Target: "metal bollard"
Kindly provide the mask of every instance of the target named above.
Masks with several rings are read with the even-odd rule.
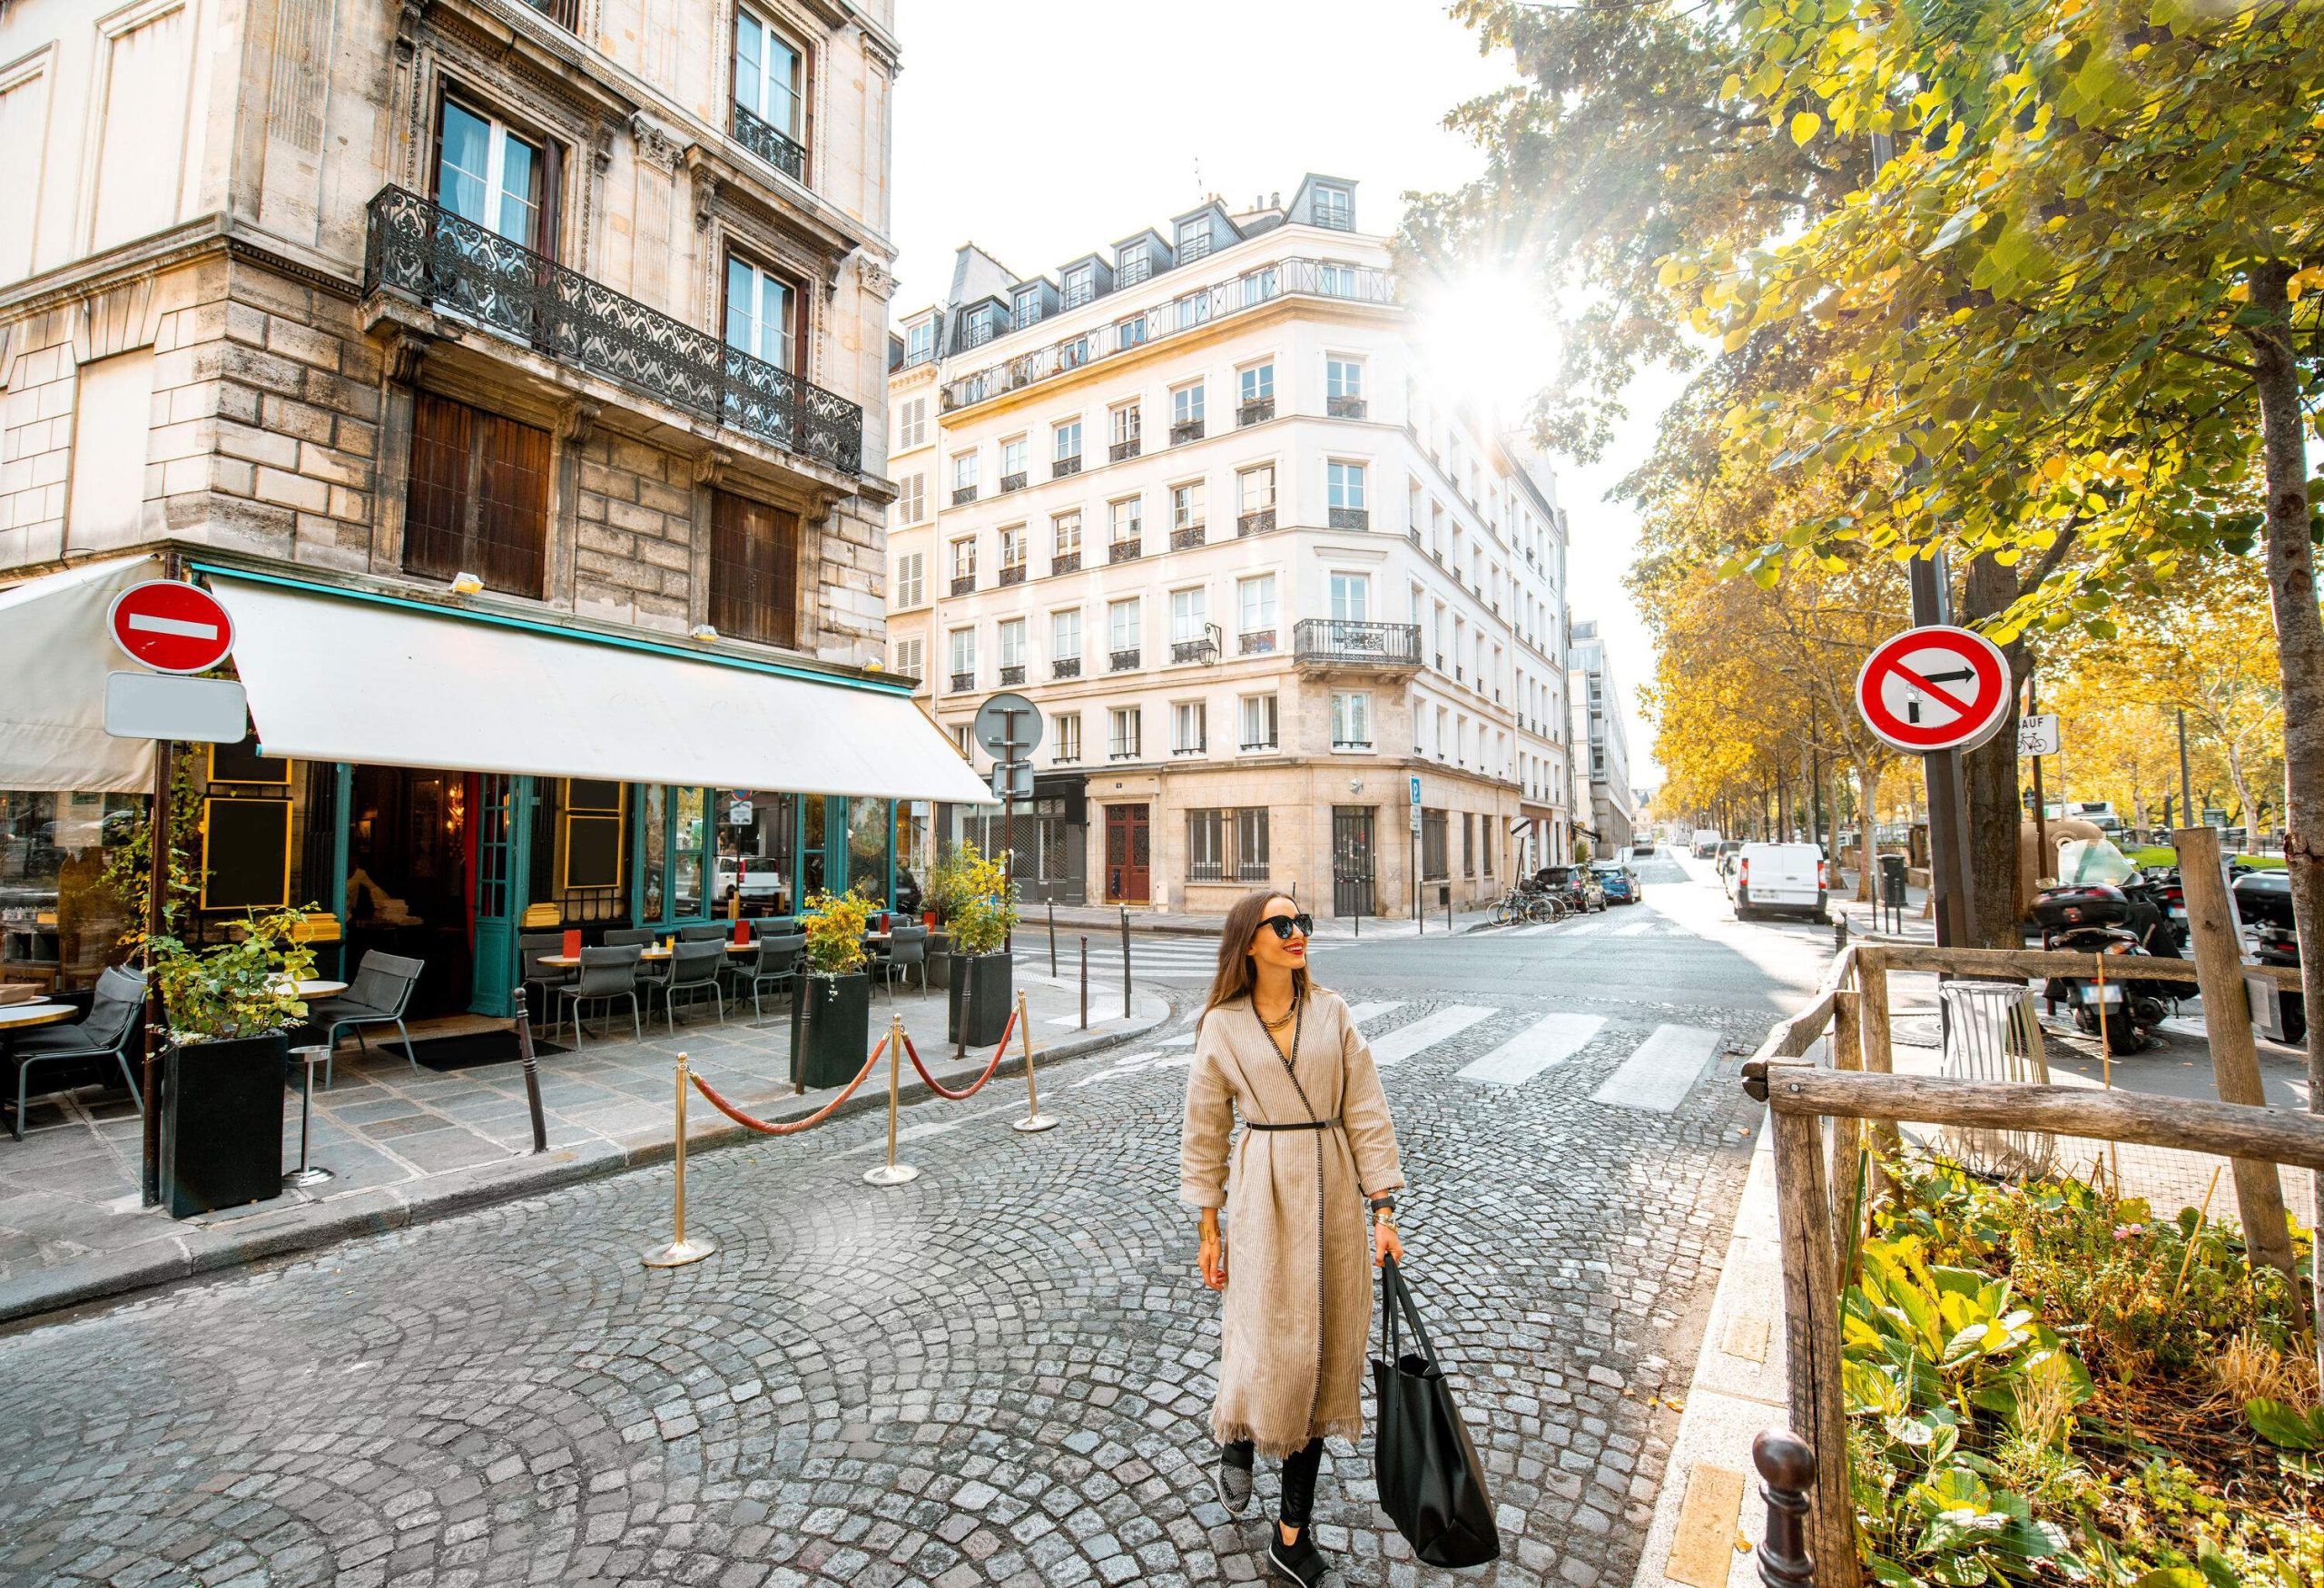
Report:
[[[1082,933],[1079,942],[1080,1029],[1087,1031],[1089,1024],[1088,992],[1088,937]]]
[[[1453,932],[1453,909],[1451,894],[1451,891],[1448,887],[1444,892],[1444,897],[1446,922],[1446,931],[1449,934]]]
[[[1053,900],[1048,902],[1048,931],[1051,977],[1055,978],[1058,974],[1056,926]]]
[[[544,1110],[538,1078],[526,989],[520,985],[515,991],[515,1021],[532,1129],[533,1144],[531,1150],[534,1155],[545,1154],[547,1150]]]
[[[641,1259],[649,1267],[675,1267],[701,1260],[718,1250],[714,1242],[706,1238],[689,1239],[686,1229],[686,1202],[685,1194],[687,1095],[690,1089],[687,1055],[682,1051],[675,1059],[676,1090],[674,1148],[674,1238],[668,1245],[646,1249]]]
[[[896,1161],[900,1095],[900,1068],[904,1042],[901,1014],[893,1014],[887,1045],[890,1056],[890,1071],[886,1162],[864,1172],[863,1180],[875,1186],[897,1186],[917,1179],[921,1171],[913,1165]]]
[[[1849,928],[1847,917],[1843,910],[1833,914],[1834,951],[1836,954],[1846,951],[1848,945]]]
[[[1129,1019],[1132,1012],[1130,928],[1126,908],[1121,914],[1121,923],[1124,1020]]]
[[[1753,1464],[1761,1478],[1761,1493],[1767,1506],[1765,1540],[1758,1555],[1758,1577],[1766,1588],[1815,1588],[1814,1566],[1807,1544],[1807,1527],[1816,1472],[1816,1455],[1809,1445],[1787,1428],[1769,1428],[1756,1436],[1752,1448]]]
[[[1039,1100],[1030,1034],[1029,1019],[1024,993],[1020,991],[1017,996],[1017,1023],[1022,1049],[1028,1089],[1029,1116],[1013,1123],[1012,1129],[1022,1133],[1037,1133],[1052,1129],[1059,1122],[1057,1119],[1041,1113]]]

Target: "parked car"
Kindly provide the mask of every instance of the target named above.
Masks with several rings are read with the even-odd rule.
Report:
[[[1615,863],[1600,863],[1590,866],[1590,874],[1599,884],[1606,904],[1635,904],[1642,900],[1642,888],[1636,875],[1627,867]]]
[[[1632,853],[1634,857],[1653,855],[1656,852],[1656,841],[1650,837],[1639,837],[1633,844]]]
[[[1714,857],[1718,873],[1731,893],[1737,857],[1745,846],[1743,841],[1723,840],[1715,845]]]
[[[1699,828],[1692,833],[1691,851],[1692,856],[1699,859],[1710,858],[1715,854],[1720,841],[1719,835],[1715,829]]]
[[[1801,843],[1753,843],[1739,845],[1735,856],[1733,893],[1738,919],[1748,921],[1773,912],[1805,914],[1818,922],[1827,919],[1828,868],[1817,844]]]
[[[1578,912],[1606,909],[1606,895],[1589,865],[1553,865],[1541,868],[1536,874],[1536,883],[1561,899],[1570,910]]]
[[[714,873],[714,896],[722,903],[737,894],[747,902],[770,903],[788,894],[784,872],[780,863],[757,856],[719,855]]]

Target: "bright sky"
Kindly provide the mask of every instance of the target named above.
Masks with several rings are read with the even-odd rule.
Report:
[[[958,245],[973,239],[1016,272],[1040,272],[1184,211],[1215,192],[1238,210],[1262,192],[1289,193],[1309,170],[1357,182],[1357,223],[1372,233],[1393,231],[1404,192],[1449,189],[1469,179],[1481,163],[1467,143],[1441,124],[1452,106],[1512,81],[1507,57],[1481,58],[1472,35],[1431,0],[1173,0],[1168,6],[1039,0],[1004,9],[964,0],[897,0],[904,67],[897,90],[894,170],[899,316],[942,296]],[[1677,385],[1658,379],[1610,458],[1589,469],[1559,464],[1561,494],[1572,521],[1569,601],[1576,616],[1600,620],[1630,720],[1633,783],[1653,784],[1649,734],[1636,714],[1637,686],[1652,674],[1651,645],[1620,584],[1635,546],[1635,516],[1600,498],[1649,448],[1656,416]],[[1543,333],[1500,338],[1492,357],[1474,360],[1483,399],[1512,402],[1521,397],[1547,354]],[[1537,346],[1531,358],[1510,357],[1512,342]],[[1512,303],[1512,319],[1540,321]]]

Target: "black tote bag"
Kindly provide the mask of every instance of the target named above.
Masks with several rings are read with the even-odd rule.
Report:
[[[1452,1569],[1482,1564],[1498,1559],[1500,1549],[1493,1509],[1482,1466],[1397,1265],[1392,1258],[1382,1265],[1382,1336],[1386,1359],[1372,1359],[1377,1409],[1375,1471],[1382,1505],[1422,1563]],[[1404,1356],[1401,1350],[1399,1317],[1410,1323],[1417,1353]]]

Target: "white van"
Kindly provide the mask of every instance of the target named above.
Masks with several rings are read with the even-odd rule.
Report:
[[[1737,918],[1748,921],[1771,912],[1801,913],[1819,922],[1827,920],[1828,873],[1819,846],[1803,843],[1750,843],[1743,845],[1736,858],[1734,893]]]
[[[1716,852],[1720,837],[1716,829],[1698,828],[1692,832],[1690,849],[1694,858],[1710,858]]]

